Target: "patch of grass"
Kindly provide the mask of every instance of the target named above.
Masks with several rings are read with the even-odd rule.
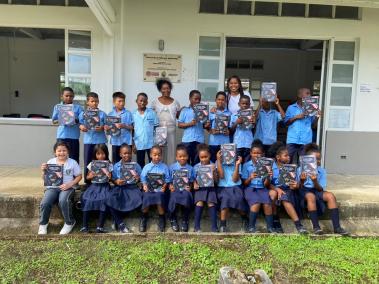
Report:
[[[233,266],[247,273],[251,273],[258,268],[264,269],[274,281],[278,283],[284,280],[291,283],[379,283],[379,239],[371,238],[364,239],[342,238],[313,239],[299,236],[265,236],[243,237],[179,237],[158,236],[147,238],[141,237],[108,239],[84,238],[61,238],[50,240],[33,239],[27,240],[0,240],[0,283],[16,283],[20,282],[37,283],[57,282],[64,283],[213,283],[218,279],[220,266]]]

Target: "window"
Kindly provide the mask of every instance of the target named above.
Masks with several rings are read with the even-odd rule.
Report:
[[[224,14],[224,0],[200,0],[200,13],[213,13]]]
[[[90,91],[91,81],[91,31],[67,30],[67,54],[66,58],[68,58],[66,63],[67,79],[68,85],[74,89],[76,95],[75,98],[76,101],[85,101],[86,94]]]
[[[233,0],[229,0],[228,3],[228,8],[227,12],[228,14],[247,15],[251,15],[251,10],[252,2],[248,1],[241,1]]]
[[[221,37],[211,36],[200,36],[199,41],[199,50],[197,80],[197,86],[198,90],[202,93],[202,101],[208,101],[213,102],[215,95],[219,89],[220,85],[221,69],[221,54],[222,56],[221,47]]]
[[[65,0],[40,0],[40,5],[44,5],[59,6],[65,6]]]
[[[335,18],[340,19],[354,19],[358,20],[359,18],[359,8],[357,7],[339,6],[336,7]]]
[[[282,16],[299,17],[305,17],[305,14],[306,8],[305,4],[289,3],[283,3],[282,6]]]
[[[333,6],[327,5],[316,5],[313,4],[309,5],[309,17],[326,18],[332,18],[332,13],[333,15],[332,9],[333,11]]]
[[[259,1],[255,2],[255,15],[265,15],[278,16],[278,9],[279,5],[278,3],[270,2],[257,2]]]

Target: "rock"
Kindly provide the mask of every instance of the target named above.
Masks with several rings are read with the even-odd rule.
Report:
[[[255,270],[253,275],[247,275],[232,267],[222,267],[220,270],[220,277],[218,283],[219,284],[272,284],[272,282],[264,270],[259,269]]]
[[[261,284],[272,284],[272,282],[265,271],[260,269],[258,269],[254,271],[254,277],[256,282],[254,283]]]

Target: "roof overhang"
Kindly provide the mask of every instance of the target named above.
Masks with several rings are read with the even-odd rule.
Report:
[[[368,8],[379,8],[379,0],[263,0],[266,2],[274,2],[291,3],[312,4],[334,5],[341,6],[365,7]],[[239,0],[242,1],[247,1],[252,2],[252,0]]]
[[[112,6],[109,1],[110,0],[85,0],[88,6],[93,13],[108,36],[113,36],[113,32],[112,25],[116,20],[116,14]]]

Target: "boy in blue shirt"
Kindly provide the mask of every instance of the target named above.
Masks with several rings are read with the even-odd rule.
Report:
[[[254,139],[253,136],[253,127],[255,123],[255,118],[253,115],[249,121],[252,126],[251,129],[246,129],[242,127],[243,121],[240,117],[239,113],[232,115],[231,120],[231,131],[234,132],[233,141],[236,145],[237,149],[237,156],[242,157],[244,163],[249,158],[251,146]],[[250,108],[250,97],[241,94],[239,102],[240,110],[246,110]]]
[[[93,129],[89,129],[86,123],[85,118],[85,112],[82,112],[79,117],[80,127],[79,127],[82,132],[84,132],[84,170],[85,182],[89,185],[90,181],[86,179],[88,171],[87,166],[92,160],[94,148],[96,144],[107,144],[107,139],[104,131],[104,127],[106,120],[106,114],[102,111],[98,109],[99,99],[98,94],[93,92],[89,92],[86,97],[87,101],[86,102],[88,111],[94,110],[98,110],[99,125]]]
[[[112,111],[107,115],[110,116],[120,117],[121,121],[120,123],[116,123],[116,127],[121,130],[120,135],[116,136],[111,136],[110,141],[112,148],[112,160],[115,165],[121,158],[119,154],[120,152],[120,147],[122,144],[126,144],[130,146],[132,145],[132,135],[131,131],[133,130],[133,120],[131,112],[125,109],[125,94],[121,92],[116,92],[112,95],[113,99],[113,104],[114,106]],[[105,126],[105,130],[109,130],[109,126]]]
[[[58,124],[59,114],[59,109],[60,105],[68,105],[73,104],[73,110],[75,118],[75,124],[71,125],[59,125],[57,132],[57,141],[63,141],[68,145],[70,149],[69,153],[69,157],[75,160],[79,163],[79,143],[80,131],[78,121],[79,123],[79,116],[83,111],[82,106],[73,103],[74,97],[74,93],[73,89],[69,87],[65,87],[62,91],[61,100],[62,98],[62,103],[54,106],[52,117],[53,124]]]
[[[310,90],[306,88],[302,88],[298,90],[297,99],[296,103],[293,104],[288,107],[285,116],[284,123],[288,126],[287,139],[287,146],[290,157],[290,163],[293,163],[293,159],[296,154],[299,156],[304,154],[304,145],[312,142],[312,127],[316,127],[318,122],[319,117],[321,116],[321,111],[315,116],[306,116],[302,107],[302,99],[311,95]]]
[[[209,128],[210,124],[208,120],[203,126],[202,123],[197,121],[195,115],[194,109],[193,109],[195,105],[200,103],[201,99],[201,93],[197,90],[192,90],[189,95],[190,106],[185,107],[181,110],[180,115],[178,119],[178,127],[184,129],[183,137],[182,138],[182,142],[185,146],[187,150],[189,157],[189,162],[193,167],[198,159],[197,154],[197,147],[200,143],[204,143],[204,133],[203,128]]]
[[[313,226],[314,233],[319,235],[324,234],[320,227],[318,219],[318,215],[323,213],[325,209],[325,202],[330,212],[330,214],[335,234],[346,235],[350,234],[341,227],[340,222],[339,212],[336,199],[333,193],[326,191],[327,181],[327,177],[326,170],[320,166],[321,160],[321,153],[318,145],[312,143],[305,145],[304,150],[306,155],[313,155],[316,157],[318,165],[317,170],[317,175],[313,176],[308,176],[305,172],[301,172],[301,167],[298,168],[297,177],[299,185],[299,189],[302,205],[306,202],[307,209]]]
[[[269,149],[277,140],[277,126],[280,121],[285,117],[285,113],[281,106],[278,97],[274,103],[278,110],[272,108],[271,103],[261,98],[260,103],[256,112],[256,117],[257,121],[256,126],[255,139],[261,140],[263,144],[264,151],[267,155]]]
[[[159,124],[159,120],[155,112],[151,109],[146,107],[148,103],[148,96],[144,93],[138,93],[136,101],[138,109],[132,112],[132,117],[134,125],[134,138],[133,136],[134,144],[134,151],[136,151],[137,157],[137,162],[142,169],[145,165],[145,155],[149,156],[148,157],[150,163],[151,160],[150,155],[150,150],[153,146],[154,142],[154,130]]]

